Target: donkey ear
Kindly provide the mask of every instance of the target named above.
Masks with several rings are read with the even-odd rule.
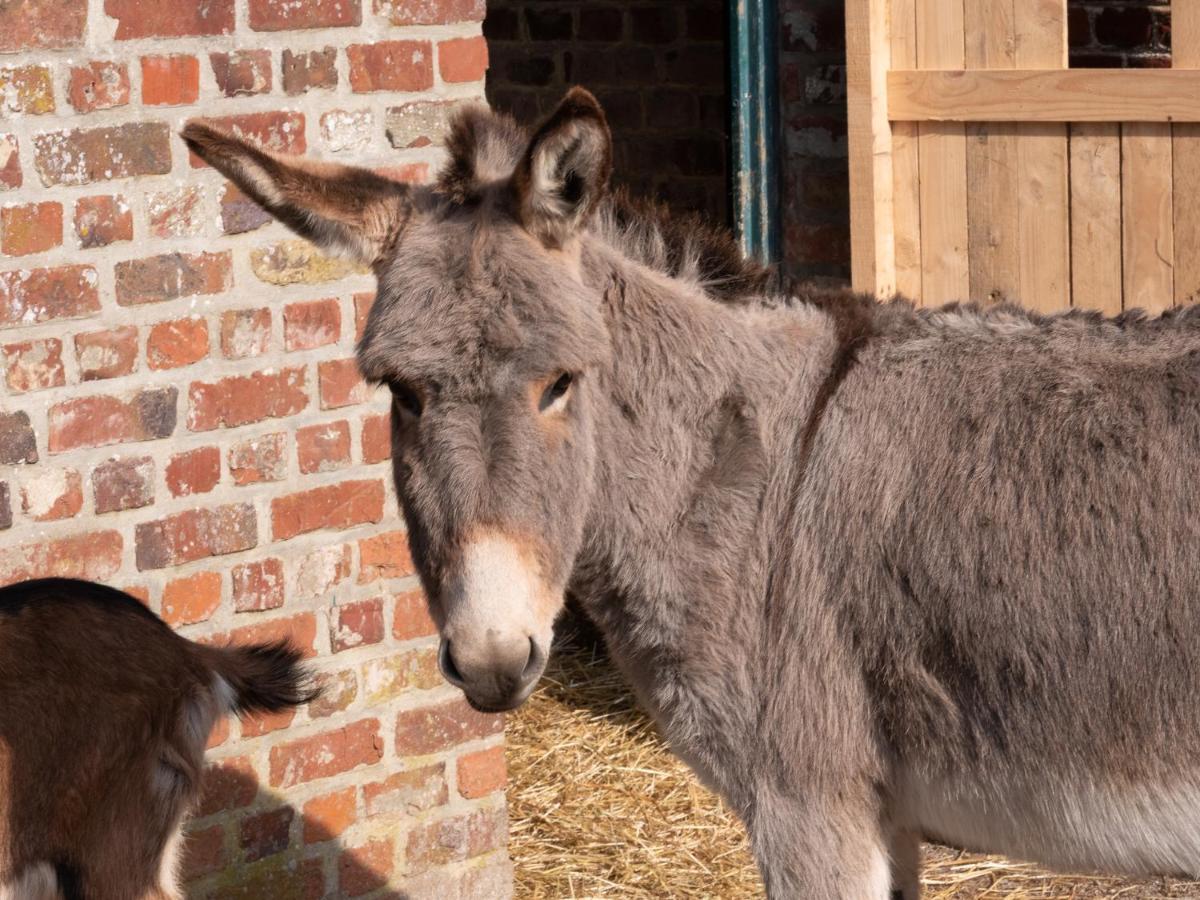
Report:
[[[611,170],[612,147],[611,136],[603,111],[593,95],[583,88],[575,87],[570,90],[557,109],[535,134],[513,177],[519,218],[525,227],[550,247],[560,247],[582,227],[604,193]]]
[[[181,134],[190,149],[235,183],[244,192],[285,225],[323,249],[341,253],[365,264],[379,263],[411,211],[410,188],[365,169],[335,164],[322,163],[265,151],[248,142],[198,122],[190,122]]]

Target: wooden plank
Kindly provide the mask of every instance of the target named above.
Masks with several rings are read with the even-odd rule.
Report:
[[[1070,302],[1070,261],[1068,147],[1066,128],[1064,124],[1022,123],[1016,126],[1018,149],[1018,218],[1019,291],[1022,304],[1031,308],[1047,311],[1067,307]],[[1017,66],[1030,68],[1065,69],[1067,65],[1066,0],[1014,0],[1015,61]]]
[[[1141,308],[1155,313],[1173,305],[1174,297],[1173,260],[1174,252],[1173,181],[1170,131],[1166,125],[1131,123],[1122,126],[1122,203],[1123,283],[1125,308]]]
[[[922,294],[919,143],[917,124],[907,122],[894,122],[892,126],[894,253],[897,293],[918,301]],[[915,0],[891,0],[891,62],[893,66],[915,67],[917,63]]]
[[[1172,148],[1174,169],[1173,178],[1175,199],[1174,216],[1175,267],[1174,274],[1174,295],[1176,304],[1195,301],[1200,293],[1200,125],[1175,125]],[[1200,3],[1192,1],[1173,4],[1171,10],[1172,21],[1173,65],[1178,68],[1200,69]]]
[[[972,123],[966,127],[967,147],[968,261],[970,299],[979,302],[1017,301],[1019,294],[1017,144],[1015,127],[1006,123]],[[1014,68],[1016,43],[1013,0],[967,0],[964,7],[966,65],[971,68]]]
[[[882,297],[894,295],[896,282],[894,224],[892,202],[893,182],[891,126],[886,113],[886,75],[890,61],[887,0],[847,0],[847,70],[852,282],[854,289]]]
[[[1121,178],[1120,126],[1106,123],[1086,123],[1072,126],[1070,131],[1071,231],[1071,255],[1072,305],[1099,310],[1111,315],[1122,311]]]
[[[1002,122],[1200,122],[1200,69],[1066,69],[1057,71],[1034,68],[1023,62],[1021,68],[1013,71],[948,69],[934,70],[894,70],[888,73],[888,114],[894,121]]]
[[[968,232],[966,197],[966,140],[963,125],[955,123],[926,123],[919,126],[921,244],[922,254],[922,302],[933,305],[963,299],[969,295]],[[917,65],[922,68],[962,68],[965,58],[964,10],[961,0],[916,0]]]

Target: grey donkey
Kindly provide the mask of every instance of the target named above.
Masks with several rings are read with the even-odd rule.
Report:
[[[918,841],[924,837],[1070,869],[1200,874],[1200,314],[1185,308],[1161,316],[1035,315],[1012,307],[926,309],[808,287],[782,293],[722,235],[609,191],[610,134],[595,98],[576,88],[533,134],[482,108],[461,113],[448,135],[449,162],[434,187],[408,187],[363,170],[276,156],[196,122],[183,132],[191,148],[301,236],[373,266],[379,291],[357,353],[363,376],[392,389],[394,477],[417,566],[441,635],[441,670],[481,710],[513,709],[529,696],[545,665],[555,617],[571,591],[602,630],[614,658],[679,755],[742,816],[770,898],[918,898]]]

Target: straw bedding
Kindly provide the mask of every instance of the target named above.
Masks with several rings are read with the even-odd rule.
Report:
[[[508,717],[511,843],[519,900],[585,900],[589,898],[744,900],[764,895],[738,821],[671,756],[605,656],[591,641],[575,637],[557,650],[539,690],[522,709]],[[928,846],[924,876],[925,896],[931,900],[1051,900],[1200,898],[1200,883],[1159,879],[1144,881],[1051,875],[1029,865]]]

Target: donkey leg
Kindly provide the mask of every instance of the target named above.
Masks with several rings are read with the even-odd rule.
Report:
[[[894,830],[890,837],[890,853],[892,900],[920,900],[920,837],[912,831]]]

